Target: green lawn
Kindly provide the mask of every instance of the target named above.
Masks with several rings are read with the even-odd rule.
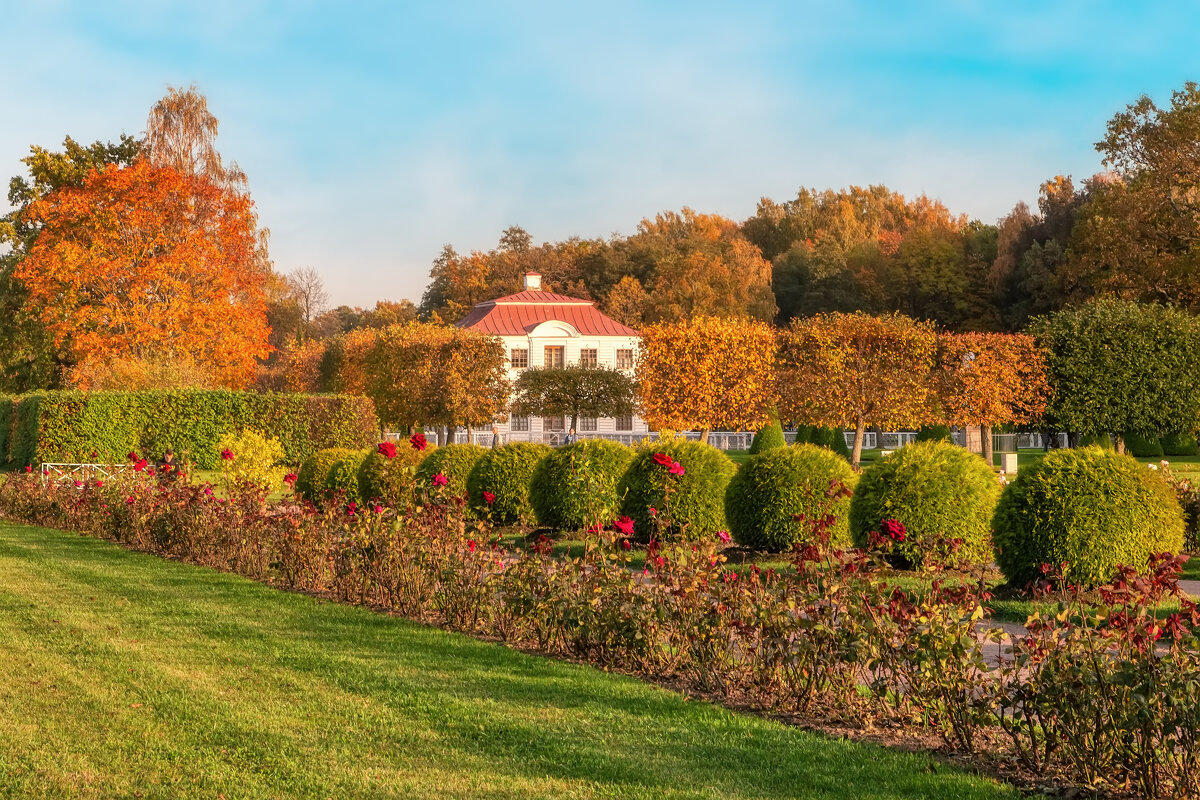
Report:
[[[54,531],[0,524],[0,795],[27,797],[383,797],[908,798],[1016,798],[1010,788],[933,763],[928,757],[830,739],[753,716],[738,714],[637,681],[522,653],[362,610],[283,592],[226,574],[128,552],[108,543]]]

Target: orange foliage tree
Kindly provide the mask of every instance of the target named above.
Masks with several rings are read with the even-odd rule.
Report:
[[[1034,421],[1044,413],[1050,393],[1043,354],[1032,336],[1021,334],[964,333],[940,335],[938,341],[938,364],[934,374],[934,382],[940,406],[940,415],[949,425],[980,425],[985,460],[993,461],[991,427],[1010,423],[1023,424]]]
[[[897,314],[876,317],[860,313],[831,313],[796,320],[780,334],[778,385],[781,417],[795,422],[856,428],[852,462],[859,465],[865,428],[868,423],[888,427],[917,427],[933,417],[930,377],[935,364],[937,339],[932,325]]]
[[[637,369],[638,399],[642,413],[652,427],[679,430],[701,429],[704,442],[710,429],[757,430],[769,422],[776,403],[773,393],[776,342],[774,328],[757,321],[698,317],[690,321],[653,325],[643,330]]]
[[[506,352],[500,340],[475,331],[426,323],[415,322],[402,325],[393,325],[378,331],[373,345],[366,355],[367,394],[374,399],[381,420],[388,424],[404,427],[420,424],[427,426],[482,426],[490,423],[504,412],[511,388],[507,375]]]
[[[256,231],[251,202],[246,196],[220,189],[203,178],[187,176],[140,160],[127,168],[113,165],[91,170],[80,186],[64,187],[32,202],[25,212],[28,221],[42,226],[36,240],[14,275],[28,291],[28,307],[38,309],[40,322],[69,361],[77,363],[118,359],[176,358],[189,360],[223,386],[243,388],[253,379],[256,358],[269,352],[264,290],[265,273],[255,257]]]

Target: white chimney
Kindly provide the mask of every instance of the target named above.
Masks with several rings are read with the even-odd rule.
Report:
[[[541,291],[541,274],[534,272],[529,272],[524,274],[524,289],[528,291]]]

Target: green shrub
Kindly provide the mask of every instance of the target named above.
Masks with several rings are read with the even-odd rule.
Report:
[[[780,422],[774,418],[770,423],[756,432],[749,449],[750,456],[769,450],[786,447],[787,445]]]
[[[989,562],[992,555],[990,531],[991,520],[1001,489],[998,477],[981,457],[953,444],[935,441],[908,445],[875,462],[865,470],[855,490],[850,509],[850,526],[855,545],[869,547],[871,532],[880,530],[883,520],[893,519],[902,523],[908,531],[905,540],[896,544],[894,552],[913,568],[926,568],[963,563],[980,564]]]
[[[587,439],[565,447],[557,448],[538,463],[530,485],[530,499],[539,523],[552,528],[568,530],[583,530],[595,524],[607,524],[619,515],[621,497],[617,491],[617,485],[634,456],[634,450],[619,443],[600,439]]]
[[[1099,447],[1107,450],[1111,450],[1115,449],[1110,433],[1105,433],[1080,435],[1078,447]]]
[[[1148,438],[1128,433],[1124,438],[1126,452],[1138,458],[1161,458],[1164,454],[1164,450],[1158,438]]]
[[[368,453],[360,465],[358,473],[359,495],[367,502],[379,502],[397,509],[405,509],[412,503],[416,484],[416,472],[421,462],[432,450],[421,451],[414,448],[406,441],[396,443],[395,457],[389,458],[377,449]]]
[[[845,549],[852,545],[848,523],[850,497],[831,499],[826,495],[835,482],[852,488],[858,479],[848,461],[827,449],[808,443],[790,447],[772,450],[751,457],[731,479],[726,493],[725,506],[731,535],[739,544],[761,550],[784,550],[797,543],[812,544],[813,522],[830,512],[836,520],[831,530],[829,544]]]
[[[551,448],[543,444],[524,442],[516,442],[486,451],[475,463],[467,478],[467,488],[470,504],[482,517],[490,511],[492,521],[501,524],[513,524],[534,519],[534,511],[530,501],[530,484],[537,465],[551,453]],[[493,502],[489,504],[484,495],[485,491],[493,495]]]
[[[0,395],[0,467],[8,462],[8,449],[12,438],[15,419],[15,402],[13,397]]]
[[[1037,463],[1023,467],[998,503],[993,522],[997,562],[1010,584],[1021,587],[1041,577],[1041,564],[1065,564],[1068,581],[1089,586],[1109,581],[1119,564],[1145,569],[1151,554],[1162,552],[1179,553],[1184,541],[1184,516],[1173,492],[1156,470],[1149,469],[1130,456],[1092,447],[1083,449],[1051,451]]]
[[[621,513],[634,519],[636,535],[644,541],[657,531],[650,509],[655,509],[668,535],[698,538],[714,534],[726,527],[725,512],[725,493],[736,468],[727,455],[711,445],[680,439],[669,439],[656,442],[639,449],[618,484],[617,491],[622,498]],[[685,473],[681,476],[670,474],[667,467],[654,463],[655,454],[664,454],[683,466]]]
[[[254,430],[245,430],[236,435],[227,433],[218,443],[222,456],[222,478],[227,488],[237,483],[254,483],[269,492],[279,489],[288,470],[284,462],[284,452],[282,446],[276,438],[269,438]]]
[[[432,490],[434,476],[439,473],[444,474],[448,481],[446,487],[442,490],[452,496],[463,497],[467,495],[466,481],[477,460],[486,452],[485,448],[472,444],[449,444],[431,451],[421,462],[416,472],[416,485],[418,492]]]
[[[795,444],[808,443],[832,450],[849,460],[851,456],[850,448],[846,445],[842,429],[834,427],[826,427],[814,425],[798,426]]]
[[[933,441],[939,441],[952,442],[952,433],[950,427],[945,425],[930,425],[924,426],[919,429],[915,438],[916,442]]]
[[[1160,442],[1165,456],[1193,456],[1200,455],[1200,448],[1197,443],[1197,437],[1193,434],[1168,434],[1163,436]],[[4,419],[0,413],[0,420]]]
[[[123,462],[131,450],[153,459],[170,447],[202,469],[220,469],[220,439],[227,434],[250,428],[280,441],[288,463],[300,463],[321,448],[368,446],[378,436],[378,423],[372,401],[362,397],[240,392],[221,390],[166,390],[139,392],[92,392],[58,391],[26,395],[16,398],[6,462],[20,464],[93,461]]]
[[[316,452],[302,463],[294,488],[295,494],[318,506],[323,502],[325,495],[325,486],[331,467],[354,451],[348,448],[328,448]]]
[[[358,477],[359,469],[363,461],[369,454],[370,450],[352,450],[330,466],[325,481],[324,488],[327,496],[332,498],[340,493],[344,503],[362,503],[364,499],[360,493]]]

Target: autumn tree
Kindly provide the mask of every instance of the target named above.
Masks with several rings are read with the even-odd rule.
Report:
[[[48,336],[34,308],[30,306],[26,289],[15,276],[16,267],[29,253],[41,229],[41,223],[27,215],[29,205],[48,194],[67,187],[79,187],[92,171],[109,164],[128,166],[135,162],[141,153],[141,141],[123,134],[118,142],[97,142],[85,147],[67,136],[60,152],[36,146],[31,147],[30,155],[22,160],[28,170],[28,176],[18,176],[11,179],[8,199],[14,210],[0,219],[0,246],[6,246],[8,251],[0,255],[0,390],[16,393],[59,386],[70,355],[55,349],[52,337]]]
[[[649,267],[645,283],[649,295],[644,314],[648,321],[674,322],[700,316],[748,317],[766,321],[774,319],[777,310],[771,288],[771,269],[756,246],[747,240],[733,221],[716,215],[702,214],[685,207],[681,212],[664,212],[639,224],[637,234],[629,240],[632,258],[647,260]]]
[[[756,430],[770,422],[776,402],[773,392],[775,372],[775,331],[768,325],[758,321],[699,317],[688,321],[652,325],[643,330],[636,375],[638,400],[642,414],[653,427],[677,430],[700,429],[705,442],[711,429]]]
[[[933,401],[930,378],[936,359],[936,336],[932,325],[900,315],[872,316],[861,313],[831,313],[796,320],[780,334],[778,388],[780,417],[791,421],[826,426],[854,427],[855,435],[852,463],[860,464],[864,432],[868,423],[884,427],[917,427],[933,418]]]
[[[980,426],[984,458],[992,464],[992,427],[1007,424],[1028,424],[1040,418],[1045,410],[1049,392],[1043,353],[1032,336],[1024,334],[959,333],[938,336],[938,358],[933,377],[939,406],[938,415],[949,425]]]
[[[551,416],[564,416],[572,418],[571,428],[578,429],[579,417],[615,417],[632,414],[634,410],[634,384],[631,378],[618,369],[572,365],[559,368],[533,368],[522,371],[515,382],[511,411],[516,415]]]
[[[404,428],[419,424],[427,426],[479,426],[488,424],[504,413],[511,387],[507,379],[507,357],[501,340],[474,331],[425,323],[409,323],[369,332],[376,338],[366,357],[367,395],[373,397],[382,422]]]
[[[225,164],[215,145],[220,121],[208,110],[207,99],[192,86],[185,90],[169,87],[167,95],[154,104],[148,116],[145,154],[153,164],[169,168],[182,175],[202,177],[215,186],[237,193],[245,193],[246,175],[235,163]]]
[[[28,304],[53,341],[75,363],[119,357],[186,357],[210,373],[219,385],[244,388],[253,377],[254,359],[268,352],[262,273],[255,258],[256,241],[251,203],[244,195],[229,193],[208,182],[141,160],[128,167],[112,165],[92,170],[78,187],[68,185],[30,203],[22,219],[40,228],[34,242],[13,273],[28,293]]]
[[[1046,353],[1046,367],[1052,394],[1048,409],[1049,419],[1066,430],[1088,434],[1113,433],[1122,452],[1126,433],[1152,438],[1165,434],[1192,432],[1200,419],[1200,330],[1200,318],[1171,307],[1105,298],[1036,320],[1031,330]]]

